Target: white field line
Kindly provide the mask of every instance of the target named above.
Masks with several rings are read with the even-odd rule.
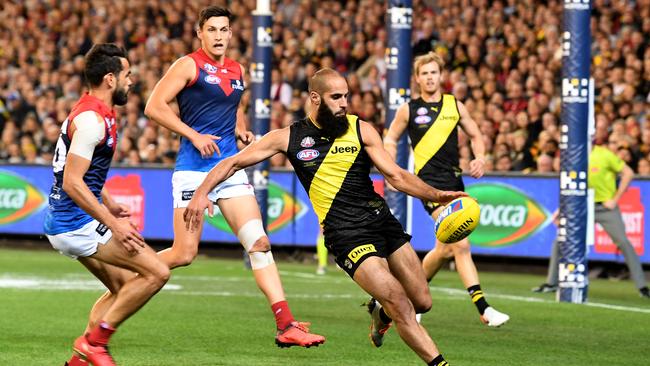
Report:
[[[65,274],[61,280],[35,276],[4,274],[0,276],[0,289],[44,290],[49,291],[93,291],[106,289],[98,280],[90,279],[87,275],[71,274]],[[184,290],[182,284],[168,283],[164,288],[167,294],[193,296],[242,297],[263,297],[262,293],[258,292],[205,291],[194,291]],[[281,271],[282,276],[322,283],[341,283],[350,281],[307,273]],[[181,282],[192,281],[237,282],[244,281],[248,282],[252,279],[244,277],[192,276],[177,275],[172,278]],[[358,294],[340,293],[316,293],[312,294],[302,293],[292,293],[288,295],[293,298],[318,299],[348,299],[358,297]],[[583,305],[593,307],[621,311],[650,314],[650,308],[645,308],[599,303],[590,302]],[[557,304],[556,301],[532,297],[494,293],[490,293],[490,298],[498,298],[512,301]],[[463,300],[469,295],[462,289],[433,286],[429,286],[432,292],[446,294],[450,299]]]
[[[68,291],[80,290],[81,291],[88,291],[105,290],[106,288],[99,280],[86,278],[88,279],[57,279],[33,276],[29,276],[17,277],[9,275],[0,275],[0,288],[30,290]],[[181,290],[182,286],[175,284],[168,284],[163,288],[166,290]]]
[[[600,303],[587,302],[583,305],[594,307],[607,309],[650,314],[650,308],[644,308],[625,306]],[[556,301],[524,296],[490,293],[489,298],[500,298],[514,301],[544,303],[553,304],[557,304]],[[445,293],[449,295],[461,296],[464,297],[468,296],[466,291],[458,289],[441,287],[431,286],[429,287],[433,291]]]

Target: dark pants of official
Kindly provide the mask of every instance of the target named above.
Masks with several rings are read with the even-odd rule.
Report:
[[[621,213],[618,207],[611,210],[606,208],[601,203],[596,203],[594,215],[595,222],[600,224],[613,241],[622,252],[631,275],[631,278],[638,289],[642,288],[646,286],[646,282],[644,274],[639,258],[625,233],[625,228]],[[559,246],[557,240],[553,242],[548,271],[547,283],[553,285],[557,285],[558,281]]]

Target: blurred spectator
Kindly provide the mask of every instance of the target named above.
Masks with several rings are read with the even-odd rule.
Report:
[[[550,156],[546,154],[541,154],[537,159],[536,165],[537,171],[537,172],[544,173],[554,172],[553,165],[553,158]]]
[[[293,89],[288,83],[283,80],[282,75],[278,69],[273,69],[271,73],[271,101],[279,101],[284,107],[288,108],[291,103],[293,93]]]
[[[497,157],[495,165],[494,170],[498,172],[508,172],[512,170],[512,161],[509,155],[508,154],[504,154]]]

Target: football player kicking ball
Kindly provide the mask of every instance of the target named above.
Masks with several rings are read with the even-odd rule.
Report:
[[[484,145],[477,125],[463,104],[450,94],[441,94],[441,73],[445,63],[439,55],[431,52],[416,58],[414,65],[416,81],[420,89],[421,97],[404,104],[399,107],[384,140],[384,146],[394,160],[396,155],[396,144],[406,129],[408,131],[413,150],[416,175],[430,185],[442,189],[463,191],[464,187],[459,166],[458,137],[458,125],[469,136],[475,159],[470,162],[470,175],[475,178],[480,178],[484,171]],[[481,321],[491,327],[501,326],[509,320],[509,316],[496,310],[488,304],[480,285],[477,271],[471,256],[469,240],[465,238],[453,244],[444,244],[437,240],[435,247],[425,256],[422,265],[429,282],[448,259],[453,257],[460,277],[479,313]],[[423,200],[424,207],[435,222],[443,207],[437,203]],[[386,329],[382,327],[373,333],[373,341],[377,347]],[[371,303],[371,311],[378,311]]]
[[[272,131],[237,154],[223,160],[212,169],[196,191],[184,214],[184,218],[189,230],[199,230],[206,207],[212,214],[213,206],[207,195],[214,187],[245,167],[253,165],[278,153],[285,153],[308,194],[323,230],[326,245],[336,258],[336,262],[364,290],[379,301],[394,320],[398,332],[405,343],[428,365],[441,366],[448,365],[425,329],[416,322],[415,312],[428,312],[433,302],[418,258],[409,242],[410,237],[390,212],[384,200],[375,192],[369,174],[373,163],[393,186],[422,199],[444,203],[467,194],[463,192],[446,192],[431,187],[415,176],[402,169],[393,162],[383,148],[380,136],[372,126],[355,116],[346,114],[348,89],[345,79],[333,69],[322,69],[310,79],[309,98],[312,108],[308,117],[285,128]]]

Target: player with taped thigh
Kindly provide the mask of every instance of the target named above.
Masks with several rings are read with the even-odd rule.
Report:
[[[117,143],[116,115],[113,105],[125,105],[131,82],[126,50],[113,44],[97,44],[86,54],[84,72],[90,91],[79,99],[62,125],[53,160],[54,182],[51,189],[48,208],[44,223],[44,230],[52,246],[63,254],[78,260],[109,289],[108,295],[103,295],[92,308],[89,323],[84,333],[74,341],[74,356],[65,364],[71,366],[109,366],[116,365],[108,351],[108,343],[116,328],[142,307],[169,279],[169,270],[152,249],[146,245],[135,224],[128,220],[129,212],[125,207],[115,203],[104,188],[106,178]]]
[[[172,247],[159,253],[162,259],[172,268],[189,265],[197,254],[201,231],[190,232],[185,228],[182,215],[198,185],[218,162],[237,153],[237,141],[247,144],[254,140],[253,134],[246,130],[244,113],[240,106],[240,101],[244,88],[244,69],[239,63],[226,57],[226,51],[232,35],[231,22],[232,15],[226,8],[212,6],[202,10],[199,16],[197,34],[202,46],[196,51],[177,60],[154,88],[145,109],[145,114],[158,124],[171,130],[181,136],[181,143],[172,180],[174,205],[174,241]],[[210,191],[210,199],[217,203],[224,217],[249,254],[255,280],[267,299],[275,316],[277,329],[276,343],[281,346],[308,346],[324,342],[324,337],[309,333],[306,323],[300,323],[295,320],[287,304],[277,268],[272,256],[269,239],[262,226],[261,217],[254,193],[245,173],[241,171]],[[179,117],[170,106],[175,99],[181,115]]]
[[[415,58],[414,64],[415,78],[420,90],[420,98],[408,102],[399,107],[384,140],[384,146],[394,160],[396,155],[396,143],[407,129],[412,144],[415,166],[415,173],[427,183],[439,189],[463,191],[464,187],[459,166],[458,137],[458,125],[469,136],[473,153],[475,157],[470,163],[470,174],[475,178],[480,178],[484,171],[484,145],[480,131],[462,102],[457,100],[450,94],[443,94],[441,90],[441,75],[444,65],[443,59],[433,52]],[[497,311],[488,304],[481,288],[477,271],[471,256],[469,240],[467,238],[452,244],[445,244],[437,240],[434,249],[428,252],[422,264],[429,282],[449,258],[453,257],[460,277],[479,313],[481,320],[489,326],[500,326],[509,320],[509,316]],[[435,222],[442,209],[441,205],[423,200],[424,206]]]
[[[467,195],[462,192],[445,192],[437,190],[395,164],[384,150],[379,135],[370,123],[361,121],[355,116],[346,114],[348,89],[345,79],[336,70],[324,69],[317,72],[310,80],[309,97],[312,108],[308,118],[296,122],[289,127],[272,131],[237,154],[220,162],[209,174],[197,190],[184,215],[185,222],[192,231],[201,227],[204,209],[212,212],[213,206],[207,194],[215,186],[242,169],[281,152],[286,154],[303,186],[308,194],[323,230],[326,245],[336,258],[336,262],[364,290],[384,305],[383,320],[390,322],[389,313],[402,339],[427,365],[440,366],[448,365],[427,332],[415,319],[415,311],[424,312],[431,308],[432,300],[419,260],[409,242],[410,237],[390,212],[384,200],[375,191],[368,173],[373,163],[392,185],[405,192],[427,200],[445,202]],[[373,327],[378,326],[373,315]]]

